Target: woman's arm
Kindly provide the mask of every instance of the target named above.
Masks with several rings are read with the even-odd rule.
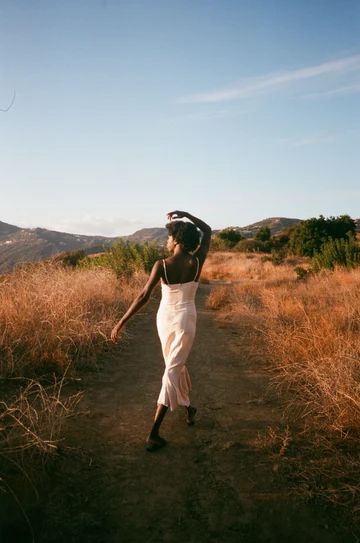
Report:
[[[200,219],[194,216],[187,212],[181,211],[174,211],[167,214],[169,220],[171,220],[175,217],[176,218],[180,218],[185,217],[192,221],[204,234],[207,233],[211,236],[212,230],[210,226]]]
[[[148,301],[150,297],[152,291],[160,279],[162,274],[162,269],[161,262],[157,261],[154,265],[150,274],[148,281],[141,292],[134,300],[127,311],[114,327],[111,333],[111,340],[116,343],[118,335],[120,331],[128,320],[144,306]]]
[[[185,217],[192,221],[202,232],[203,234],[199,248],[196,250],[195,254],[199,257],[201,265],[202,265],[204,261],[209,250],[211,240],[212,230],[210,226],[200,219],[194,216],[187,212],[181,211],[174,211],[167,214],[170,221],[173,218],[180,218]]]

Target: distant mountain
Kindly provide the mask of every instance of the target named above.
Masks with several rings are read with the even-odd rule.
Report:
[[[155,228],[145,228],[141,229],[130,235],[126,236],[122,236],[122,240],[123,239],[127,241],[141,243],[150,242],[154,241],[160,243],[165,243],[167,239],[167,232],[166,228],[159,228],[153,227]]]
[[[82,249],[89,253],[104,250],[104,247],[109,247],[118,238],[111,238],[100,236],[95,236],[77,235],[49,230],[41,228],[32,228],[34,229],[21,228],[0,221],[0,274],[9,271],[17,264],[26,262],[37,261],[45,259],[62,252],[71,251]]]
[[[0,222],[0,236],[14,233],[15,232],[21,230],[19,227],[5,223],[1,221]]]
[[[270,230],[272,235],[277,235],[282,231],[291,227],[301,222],[301,219],[295,218],[276,217],[272,217],[254,223],[247,226],[242,227],[238,227],[238,229],[242,235],[246,238],[250,238],[254,237],[260,228],[264,227],[268,227]]]

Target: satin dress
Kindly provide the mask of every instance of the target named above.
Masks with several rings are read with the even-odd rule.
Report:
[[[170,407],[171,412],[178,406],[190,406],[189,393],[191,386],[191,381],[189,373],[185,365],[195,339],[197,315],[195,303],[195,296],[199,284],[196,280],[199,270],[199,261],[197,257],[197,269],[194,280],[183,283],[169,284],[166,271],[166,265],[163,259],[164,274],[167,282],[161,281],[162,296],[157,315],[156,321],[158,333],[161,343],[165,365],[165,369],[162,379],[162,385],[157,403]]]

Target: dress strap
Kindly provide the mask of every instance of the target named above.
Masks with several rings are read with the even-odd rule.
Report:
[[[168,278],[167,275],[166,267],[165,263],[165,259],[162,259],[164,271],[164,274],[166,279],[166,283],[169,284]]]
[[[199,260],[197,256],[195,257],[197,261],[197,270],[195,275],[194,280],[195,281],[198,275],[199,269]]]

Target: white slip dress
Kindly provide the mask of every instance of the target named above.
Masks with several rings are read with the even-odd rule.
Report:
[[[167,282],[161,281],[162,296],[157,315],[156,321],[158,333],[161,343],[165,365],[165,369],[162,379],[162,386],[157,403],[170,407],[171,412],[179,405],[190,406],[189,393],[191,386],[191,380],[185,364],[191,350],[195,336],[197,315],[195,304],[195,295],[199,284],[196,280],[199,270],[199,261],[197,257],[197,270],[194,280],[184,283],[168,284],[165,261],[163,259],[164,274]]]

